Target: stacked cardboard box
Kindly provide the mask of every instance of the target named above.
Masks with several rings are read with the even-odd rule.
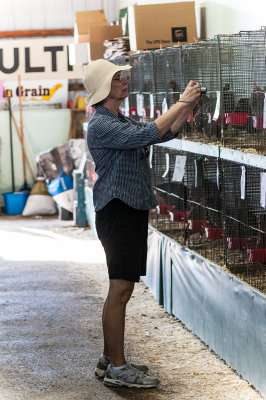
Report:
[[[122,35],[122,31],[121,26],[108,26],[106,18],[103,10],[96,10],[94,11],[84,11],[75,13],[76,19],[74,29],[74,43],[69,45],[69,59],[70,65],[82,64],[86,64],[89,62],[103,57],[105,50],[103,43],[105,40],[109,40]]]
[[[197,37],[195,9],[195,3],[193,0],[188,2],[183,2],[147,5],[137,5],[128,7],[128,23],[130,42],[130,51],[153,49],[177,45],[178,43],[185,44],[183,43],[193,42]]]

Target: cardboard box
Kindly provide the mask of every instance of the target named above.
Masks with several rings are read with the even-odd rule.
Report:
[[[98,43],[103,43],[105,39],[106,40],[111,40],[117,37],[121,37],[122,35],[122,28],[120,25],[108,26],[98,25],[99,26],[94,26],[90,27],[88,37],[89,35],[89,42]]]
[[[195,9],[195,1],[191,2],[184,2],[160,4],[148,5],[137,5],[128,7],[128,22],[130,42],[130,49],[133,51],[159,48],[192,42],[193,42],[197,35]]]
[[[89,42],[89,37],[88,33],[90,28],[93,26],[107,26],[107,21],[103,10],[97,10],[95,11],[87,11],[77,12],[75,13],[76,19],[74,26],[74,42],[76,43],[80,43]]]
[[[78,33],[79,34],[87,34],[88,30],[92,23],[97,22],[99,26],[103,20],[107,26],[107,22],[105,17],[104,10],[95,10],[93,11],[84,11],[76,12],[75,14]]]

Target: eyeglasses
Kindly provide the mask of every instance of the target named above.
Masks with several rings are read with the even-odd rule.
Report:
[[[112,81],[118,81],[122,82],[123,78],[125,81],[126,79],[124,76],[120,75],[121,76],[117,76],[112,79]]]

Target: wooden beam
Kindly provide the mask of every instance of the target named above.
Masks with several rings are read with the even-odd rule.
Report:
[[[9,38],[34,37],[55,36],[73,36],[74,34],[74,29],[52,29],[44,30],[46,29],[42,30],[33,30],[13,31],[0,31],[0,39]]]

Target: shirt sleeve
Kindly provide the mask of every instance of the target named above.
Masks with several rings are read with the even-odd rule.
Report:
[[[130,121],[122,122],[117,119],[107,118],[104,115],[99,118],[95,118],[88,126],[88,133],[87,138],[89,147],[94,148],[130,149],[135,149],[162,142],[162,141],[159,135],[157,126],[154,122],[141,124],[134,124]]]
[[[179,132],[177,134],[173,135],[170,128],[161,138],[161,142],[166,142],[175,138],[178,136]],[[134,124],[140,127],[147,125],[147,123],[134,120],[133,118],[127,117],[126,116],[126,120],[128,120]]]

